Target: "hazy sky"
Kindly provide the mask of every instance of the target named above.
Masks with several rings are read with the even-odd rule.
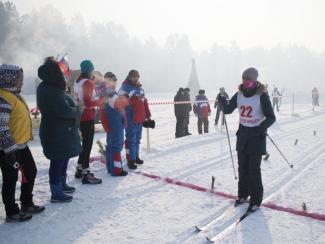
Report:
[[[325,0],[89,0],[13,0],[20,12],[25,13],[50,3],[61,11],[68,20],[74,15],[79,14],[83,16],[87,23],[94,21],[104,23],[112,21],[123,25],[130,34],[144,40],[151,36],[155,38],[161,45],[170,33],[179,33],[188,35],[195,50],[207,49],[214,43],[228,45],[235,40],[240,47],[245,48],[255,46],[271,47],[279,43],[286,45],[291,44],[305,45],[309,48],[320,52],[325,50],[325,34],[324,30],[325,18]]]

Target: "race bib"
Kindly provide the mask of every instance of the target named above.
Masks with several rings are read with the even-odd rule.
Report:
[[[254,127],[258,126],[264,121],[265,117],[262,110],[260,99],[260,95],[255,95],[251,97],[244,97],[243,93],[238,93],[237,96],[237,104],[240,117],[240,124],[247,127]]]

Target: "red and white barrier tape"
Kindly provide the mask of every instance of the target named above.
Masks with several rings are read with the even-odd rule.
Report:
[[[150,102],[147,104],[152,105],[167,105],[182,104],[193,104],[197,101],[179,101],[175,102],[171,101],[167,102],[169,101],[162,101],[160,102]],[[213,103],[216,101],[214,100],[208,100],[209,103]],[[205,102],[207,101],[203,101],[201,102]]]

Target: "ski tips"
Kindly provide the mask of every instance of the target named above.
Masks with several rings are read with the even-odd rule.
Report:
[[[214,243],[214,241],[208,237],[206,237],[206,240],[211,243]]]
[[[202,230],[199,226],[195,226],[196,231],[201,232]]]

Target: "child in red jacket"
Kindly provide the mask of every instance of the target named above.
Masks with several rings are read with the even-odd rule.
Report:
[[[208,116],[210,116],[211,111],[209,102],[206,96],[205,97],[205,92],[204,90],[200,90],[199,93],[200,94],[196,96],[196,98],[195,102],[193,106],[193,110],[195,114],[198,118],[198,123],[197,121],[198,129],[198,133],[201,134],[202,134],[202,125],[204,125],[204,133],[208,133],[209,131],[209,123]]]

